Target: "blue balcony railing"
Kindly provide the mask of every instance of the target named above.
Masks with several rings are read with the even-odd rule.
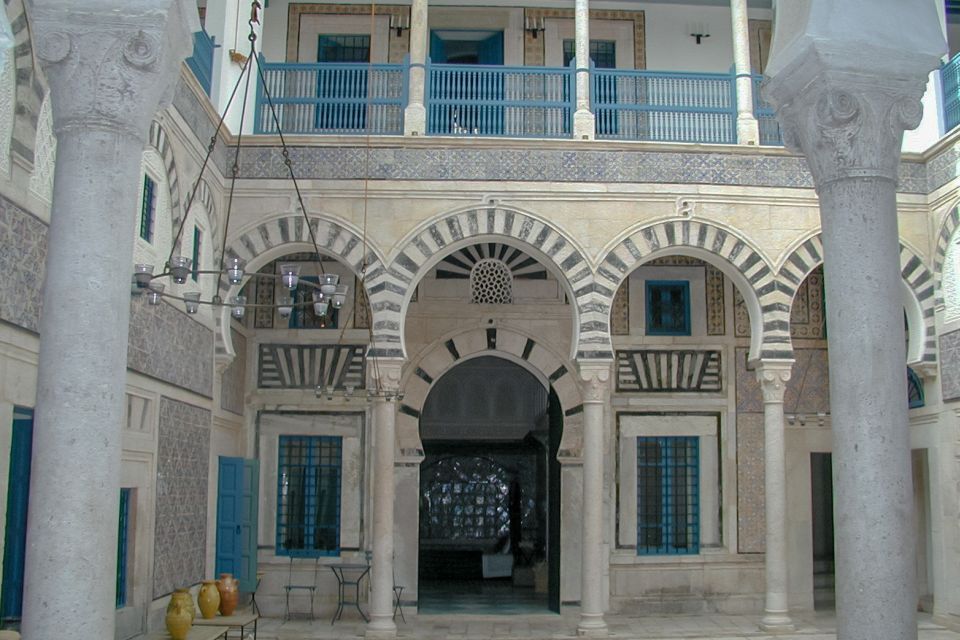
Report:
[[[775,117],[775,112],[772,106],[764,100],[761,95],[761,83],[764,76],[757,74],[753,76],[753,91],[754,113],[759,125],[760,144],[768,146],[783,146],[782,136],[779,124]]]
[[[403,115],[407,100],[407,66],[400,64],[333,63],[261,63],[267,89],[275,106],[279,123],[273,120],[262,85],[258,85],[258,96],[255,132],[265,134],[276,133],[278,124],[283,132],[305,134],[348,134],[403,135]]]
[[[561,68],[433,64],[427,64],[426,106],[429,135],[491,136],[553,138],[570,138],[572,129],[572,116],[575,109],[573,68]]]
[[[208,35],[205,31],[202,30],[194,33],[194,42],[192,55],[186,59],[187,64],[209,97],[211,90],[214,49],[216,46],[212,37]]]
[[[592,85],[592,106],[596,121],[596,138],[611,139],[703,143],[736,143],[736,97],[732,74],[659,72],[626,70],[593,69],[591,73]]]
[[[960,123],[960,52],[941,67],[941,78],[944,97],[943,102],[945,126],[945,131],[950,131]]]

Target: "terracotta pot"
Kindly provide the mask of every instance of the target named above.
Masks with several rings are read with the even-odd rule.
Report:
[[[221,573],[220,578],[217,582],[217,586],[220,596],[220,604],[219,609],[221,614],[225,616],[229,616],[233,614],[238,602],[239,594],[238,580],[229,573]]]
[[[191,596],[186,589],[179,589],[174,592],[168,605],[165,620],[166,627],[172,639],[173,640],[186,640],[187,636],[192,625],[194,609]]]
[[[204,580],[198,594],[197,600],[202,617],[206,619],[210,619],[215,617],[218,611],[221,600],[218,588],[215,580]]]

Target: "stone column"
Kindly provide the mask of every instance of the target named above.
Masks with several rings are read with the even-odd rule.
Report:
[[[55,638],[64,635],[64,623],[69,620],[69,637],[86,640],[115,637],[115,593],[121,426],[125,388],[131,277],[141,159],[152,117],[171,91],[185,53],[191,52],[191,29],[185,11],[197,11],[185,1],[134,2],[119,0],[78,3],[73,0],[33,0],[30,13],[36,53],[44,67],[50,88],[54,127],[58,143],[44,283],[28,527],[22,630],[25,638]]]
[[[419,135],[426,135],[426,120],[425,97],[426,72],[425,65],[428,48],[428,0],[412,0],[411,10],[410,45],[410,61],[408,103],[404,116],[404,134],[408,136]]]
[[[832,422],[837,600],[837,635],[839,639],[903,640],[916,637],[915,537],[905,379],[905,356],[897,223],[896,183],[903,130],[918,125],[921,115],[920,101],[929,71],[936,67],[946,47],[934,3],[924,0],[907,0],[885,3],[883,12],[868,0],[796,0],[779,4],[775,47],[768,65],[766,95],[775,108],[788,146],[806,156],[819,197],[823,235]]]
[[[792,631],[794,627],[789,615],[786,533],[787,529],[786,506],[786,477],[783,400],[786,384],[790,378],[793,361],[762,361],[756,371],[761,387],[764,402],[765,522],[765,578],[766,586],[764,614],[760,626],[762,630],[770,632]]]
[[[402,361],[379,359],[368,363],[369,383],[368,387],[379,391],[380,395],[373,400],[373,414],[372,418],[374,463],[373,476],[373,562],[371,572],[371,587],[370,620],[366,629],[366,637],[395,637],[397,631],[393,616],[394,510],[395,490],[394,475],[395,449],[396,395],[398,391]]]
[[[576,73],[576,109],[573,122],[574,138],[578,140],[585,139],[592,140],[595,136],[595,117],[590,108],[589,39],[589,0],[575,0],[575,55],[577,68]]]
[[[603,555],[603,500],[605,408],[609,404],[611,363],[606,361],[583,361],[579,365],[584,390],[583,443],[582,448],[583,470],[582,529],[581,613],[577,631],[579,636],[606,636],[608,632],[604,616],[603,564],[610,560]]]
[[[753,82],[751,74],[749,31],[747,0],[730,0],[736,83],[737,111],[737,140],[739,144],[754,145],[759,145],[759,126],[753,110]]]

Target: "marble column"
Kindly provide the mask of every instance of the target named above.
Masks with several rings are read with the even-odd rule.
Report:
[[[368,365],[369,382],[368,388],[378,390],[381,394],[373,400],[372,428],[373,432],[373,557],[371,573],[371,586],[370,620],[366,629],[366,637],[385,638],[396,636],[396,626],[393,619],[394,533],[394,512],[395,490],[394,472],[396,440],[395,430],[398,388],[403,360],[378,359],[375,365],[372,360]]]
[[[185,54],[191,51],[190,11],[196,24],[196,6],[180,0],[137,2],[119,0],[78,3],[74,0],[34,0],[29,9],[37,56],[44,68],[50,88],[54,130],[58,143],[44,285],[29,510],[22,629],[25,638],[57,638],[66,634],[80,640],[114,638],[121,429],[125,388],[131,278],[141,159],[152,117],[171,93]]]
[[[759,145],[759,126],[753,110],[753,82],[751,72],[748,13],[747,8],[747,0],[730,0],[735,70],[736,77],[737,119],[737,140],[738,144]]]
[[[575,40],[576,76],[576,108],[573,119],[573,125],[574,139],[580,140],[584,139],[591,140],[595,138],[595,117],[591,110],[590,100],[589,47],[589,0],[575,0]]]
[[[786,385],[790,378],[793,360],[761,361],[756,370],[764,401],[765,523],[765,599],[764,614],[760,624],[762,630],[770,632],[792,631],[794,626],[789,615],[788,597],[786,533],[787,529],[786,488],[786,475],[783,402]]]
[[[823,242],[833,436],[837,621],[838,639],[903,640],[916,637],[915,538],[907,408],[896,189],[903,130],[916,127],[922,115],[920,102],[929,71],[937,66],[946,45],[934,4],[926,0],[901,0],[885,3],[882,12],[870,0],[796,0],[779,4],[774,46],[767,69],[766,96],[776,109],[786,144],[806,157],[820,201]]]
[[[603,565],[610,560],[604,556],[603,515],[603,495],[605,410],[609,403],[611,363],[606,361],[584,361],[579,364],[580,374],[583,383],[583,443],[582,448],[583,470],[582,529],[581,612],[577,630],[579,636],[606,636],[608,631],[604,616]]]
[[[425,65],[427,55],[428,35],[428,0],[412,0],[411,10],[410,45],[410,61],[408,103],[405,110],[404,119],[404,134],[408,136],[419,135],[426,135],[426,120],[425,97],[426,72]]]

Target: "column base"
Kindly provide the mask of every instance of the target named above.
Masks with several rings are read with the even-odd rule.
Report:
[[[371,614],[370,621],[367,625],[363,637],[375,639],[389,639],[396,638],[397,634],[397,627],[391,616],[385,617],[379,617]]]
[[[586,109],[577,109],[573,116],[573,137],[577,140],[593,140],[595,137],[595,117],[593,113]]]
[[[770,633],[783,633],[795,631],[795,626],[787,612],[766,612],[759,625],[760,630]]]
[[[404,117],[404,136],[422,136],[426,135],[426,110],[424,104],[410,104],[405,108]]]
[[[582,614],[577,629],[577,635],[581,637],[607,637],[609,634],[608,628],[602,614]]]

